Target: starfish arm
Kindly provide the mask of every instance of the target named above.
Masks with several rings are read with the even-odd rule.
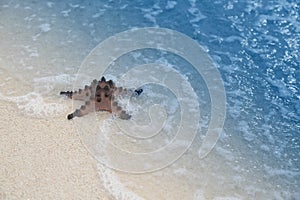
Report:
[[[128,96],[126,95],[130,96],[133,92],[133,90],[131,89],[129,89],[121,87],[116,87],[114,90],[113,94],[115,97],[120,96]]]
[[[72,99],[73,93],[73,91],[62,91],[61,90],[60,95],[64,95],[71,99]]]
[[[95,86],[91,85],[92,86],[88,86],[86,85],[84,89],[80,89],[77,91],[62,91],[61,90],[60,95],[64,95],[71,99],[76,100],[86,101],[90,99],[91,95],[93,94],[93,90],[95,90]]]
[[[128,113],[127,114],[125,110],[123,110],[121,106],[119,106],[117,102],[113,102],[111,106],[112,112],[116,114],[116,115],[122,119],[127,120],[131,118],[131,114],[130,116]]]
[[[86,105],[81,106],[80,109],[77,109],[72,113],[67,116],[67,120],[68,118],[69,120],[74,118],[75,117],[80,117],[88,114],[92,112],[95,112],[95,103],[90,101],[86,101],[85,104]]]

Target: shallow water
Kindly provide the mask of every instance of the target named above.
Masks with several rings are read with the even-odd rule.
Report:
[[[81,119],[75,119],[74,126],[79,127],[84,143],[94,156],[102,161],[114,163],[114,151],[101,151],[98,129],[119,147],[135,150],[143,150],[142,146],[155,149],[169,142],[179,119],[178,111],[180,102],[191,101],[189,105],[199,105],[200,113],[200,128],[192,145],[184,155],[170,166],[151,173],[141,174],[132,174],[112,170],[101,164],[96,167],[108,193],[115,199],[277,199],[300,199],[300,172],[299,165],[300,151],[299,126],[300,116],[299,47],[300,41],[299,6],[296,1],[224,1],[202,2],[192,0],[183,2],[177,1],[91,1],[84,3],[77,1],[52,2],[48,1],[10,1],[2,0],[0,4],[0,36],[1,40],[0,75],[0,99],[15,103],[20,113],[33,118],[60,118],[65,121],[65,114],[69,112],[71,101],[58,97],[59,91],[72,89],[74,85],[88,84],[100,72],[96,71],[85,72],[82,63],[94,47],[109,37],[132,28],[155,27],[168,28],[181,32],[194,39],[203,46],[215,63],[222,77],[226,93],[227,116],[221,137],[212,151],[203,159],[199,159],[199,151],[211,116],[209,92],[202,77],[193,69],[191,65],[178,56],[158,50],[148,49],[134,51],[117,59],[104,73],[121,84],[130,85],[130,81],[122,80],[122,74],[132,66],[150,63],[155,63],[172,67],[182,75],[183,80],[187,80],[198,98],[196,103],[192,95],[188,98],[179,100],[167,89],[149,84],[145,86],[145,94],[135,101],[129,110],[136,112],[135,108],[141,105],[149,107],[154,103],[164,107],[169,120],[163,136],[159,140],[140,144],[133,141],[125,142],[125,136],[119,133],[116,125],[110,126],[118,120],[105,113],[89,115]],[[149,117],[140,112],[139,123],[147,124]],[[99,125],[94,126],[95,118]],[[74,102],[74,108],[80,105]],[[125,123],[125,129],[131,127]],[[83,78],[78,78],[78,71]],[[157,116],[165,116],[162,112]]]

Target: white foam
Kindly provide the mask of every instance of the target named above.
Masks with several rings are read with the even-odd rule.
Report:
[[[277,176],[283,176],[287,177],[291,179],[297,177],[299,177],[300,176],[300,172],[297,172],[285,169],[280,169],[272,167],[265,165],[264,164],[264,169],[267,173],[268,174],[272,177]]]
[[[234,35],[230,36],[224,39],[224,41],[229,42],[233,42],[237,41],[241,43],[242,43],[243,39],[242,37],[238,36],[232,36]]]
[[[260,147],[260,149],[266,152],[270,152],[270,147],[268,145],[262,144]]]
[[[47,32],[51,30],[51,25],[47,23],[43,24],[42,23],[39,27],[42,32]]]
[[[203,190],[204,189],[197,189],[195,193],[194,194],[194,198],[192,199],[197,200],[206,200]]]
[[[17,107],[27,115],[32,117],[45,118],[53,117],[58,116],[65,112],[67,108],[66,106],[58,103],[46,102],[40,94],[33,92],[30,93],[22,96],[13,97],[3,96],[0,92],[0,99],[16,103]]]
[[[241,131],[243,134],[244,139],[249,142],[250,142],[256,139],[256,135],[252,133],[248,124],[246,121],[242,121],[238,122],[238,125],[237,130]]]
[[[218,153],[223,157],[230,161],[234,161],[235,157],[233,153],[234,152],[232,152],[229,150],[220,146],[216,146],[215,148]]]
[[[52,8],[54,4],[54,2],[47,2],[46,5],[50,8]]]
[[[269,82],[270,83],[274,86],[278,88],[280,95],[280,96],[285,97],[291,97],[291,93],[289,89],[287,88],[285,83],[281,80],[274,80],[270,78],[267,78],[267,79]]]
[[[69,9],[67,10],[61,11],[61,13],[62,13],[64,17],[68,17],[70,12],[71,12],[71,9]]]
[[[177,2],[175,1],[167,1],[167,4],[165,8],[168,9],[173,9],[177,4]]]
[[[200,10],[199,10],[195,0],[189,0],[189,2],[191,6],[188,10],[189,12],[194,18],[190,20],[190,23],[196,23],[208,17],[206,17],[206,16],[202,14]]]
[[[79,4],[75,4],[69,3],[69,6],[72,8],[77,8],[81,6]]]
[[[95,14],[91,17],[93,18],[97,18],[101,16],[103,14],[101,13],[100,12]]]
[[[58,74],[60,75],[53,76],[49,76],[37,78],[34,78],[34,82],[38,84],[43,83],[49,83],[53,84],[57,83],[62,84],[68,84],[72,82],[75,78],[75,75],[63,74]]]
[[[174,174],[177,175],[181,175],[181,176],[190,174],[190,172],[185,168],[187,167],[182,167],[184,168],[181,168],[174,170]]]
[[[60,75],[43,77],[38,78],[34,78],[34,91],[41,94],[48,94],[52,92],[53,90],[59,86],[63,86],[65,87],[70,85],[75,79],[75,75],[62,74],[58,74]],[[72,89],[71,87],[70,89]]]
[[[144,199],[133,192],[129,190],[123,185],[115,174],[112,170],[106,167],[101,164],[97,164],[97,168],[104,186],[107,191],[112,195],[114,199],[123,200],[142,200]]]
[[[217,197],[213,198],[213,200],[241,200],[241,198],[233,197]]]
[[[143,13],[144,11],[144,14],[145,12],[144,17],[150,21],[155,25],[153,26],[157,26],[156,16],[163,12],[162,8],[161,10],[160,8],[156,3],[152,8],[148,9],[149,8],[145,9],[141,9]]]
[[[196,23],[200,21],[201,20],[206,18],[206,16],[202,14],[198,8],[192,7],[187,10],[195,17],[189,21],[192,23]]]
[[[104,9],[98,9],[99,12],[98,12],[93,15],[92,14],[92,18],[98,18],[103,15],[106,10]]]
[[[122,10],[128,7],[128,4],[126,4],[122,6],[119,8]]]
[[[20,46],[25,49],[25,50],[29,55],[29,57],[39,57],[39,55],[38,51],[36,47],[34,47],[27,45],[23,45],[25,46]]]
[[[59,85],[66,85],[70,83],[74,79],[75,75],[73,77],[69,75],[65,74],[59,74],[61,75],[36,78],[33,81],[33,87],[34,87],[33,91],[28,93],[24,95],[16,96],[6,96],[13,94],[8,94],[4,95],[0,93],[0,99],[11,102],[16,103],[17,107],[26,115],[33,117],[44,118],[54,117],[58,116],[62,114],[67,111],[67,106],[61,103],[61,99],[58,98],[58,95],[53,95],[57,93],[56,90]]]

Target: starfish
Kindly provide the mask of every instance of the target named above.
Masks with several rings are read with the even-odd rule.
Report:
[[[116,114],[122,119],[130,119],[132,115],[130,115],[117,104],[116,98],[120,95],[130,95],[135,94],[136,96],[140,95],[143,91],[143,89],[139,89],[133,90],[120,87],[116,87],[114,82],[112,80],[106,81],[105,77],[102,77],[100,81],[94,80],[91,82],[90,86],[86,85],[84,89],[80,89],[77,91],[61,91],[59,95],[64,95],[71,99],[85,101],[85,105],[83,105],[78,109],[77,109],[66,117],[69,121],[75,117],[80,117],[86,115],[91,112],[98,111],[105,111]]]

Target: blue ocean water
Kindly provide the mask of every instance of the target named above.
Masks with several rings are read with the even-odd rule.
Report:
[[[299,68],[300,60],[299,56],[300,40],[300,2],[296,0],[284,1],[265,1],[261,0],[245,1],[234,0],[202,1],[193,0],[185,1],[147,1],[141,0],[129,1],[121,0],[85,1],[74,0],[57,2],[53,1],[21,1],[17,3],[6,1],[0,3],[2,13],[11,8],[24,12],[24,24],[30,28],[40,24],[38,28],[39,32],[28,38],[30,46],[41,37],[47,42],[47,47],[49,51],[67,46],[76,47],[73,52],[65,52],[64,57],[53,52],[48,54],[54,58],[55,67],[40,67],[36,78],[46,76],[72,73],[78,69],[80,63],[92,48],[105,39],[120,32],[133,28],[154,27],[167,28],[181,32],[192,38],[205,48],[215,63],[222,77],[226,92],[227,116],[222,137],[217,143],[214,154],[223,161],[221,162],[229,172],[228,177],[222,175],[222,167],[214,165],[214,159],[202,160],[200,169],[190,169],[193,175],[186,174],[191,183],[196,187],[202,188],[194,198],[202,199],[203,195],[208,199],[221,199],[226,197],[241,199],[265,198],[274,199],[300,199],[300,72]],[[214,188],[208,189],[200,183],[203,176],[199,171],[212,167],[211,175],[207,175],[227,185],[226,189]],[[191,68],[181,69],[184,75],[189,76],[194,84],[192,84],[200,99],[202,86],[197,86],[197,76]],[[21,66],[25,74],[31,74],[30,70],[35,67],[35,62],[29,59],[24,59],[27,69]],[[176,65],[178,59],[168,55],[164,57],[170,63]],[[148,49],[147,56],[148,62],[158,59],[150,56],[156,53]],[[56,40],[46,39],[53,33],[64,36]],[[191,168],[199,163],[190,161],[186,157],[183,162],[189,163],[187,168]],[[27,49],[33,59],[37,57],[34,49]],[[205,180],[207,186],[214,185],[214,181]],[[2,31],[6,26],[0,24]],[[197,143],[193,148],[197,149]],[[44,32],[48,35],[43,37]],[[123,63],[121,58],[118,62]],[[203,108],[204,112],[210,113]],[[49,48],[53,44],[53,49]]]

